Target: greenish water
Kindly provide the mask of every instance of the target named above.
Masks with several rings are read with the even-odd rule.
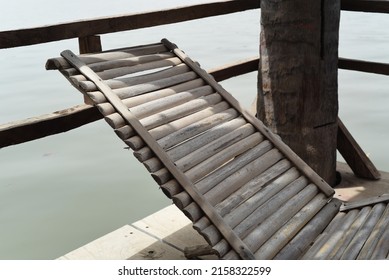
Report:
[[[102,120],[68,132],[0,150],[0,259],[54,259],[123,225],[139,219],[171,203],[162,193],[143,167]],[[0,123],[7,122],[52,112],[82,103],[82,96],[57,72],[46,71],[43,66],[48,58],[58,56],[63,49],[71,49],[77,53],[77,40],[67,40],[58,42],[0,51]],[[233,61],[257,55],[259,31],[259,11],[251,11],[231,15],[102,36],[103,49],[158,42],[164,36],[176,43],[193,58],[200,61],[203,68],[208,69]],[[389,77],[346,71],[339,71],[339,84],[340,116],[379,169],[389,171],[389,164],[387,147],[389,110]],[[194,1],[126,1],[122,0],[104,1],[89,0],[79,1],[24,1],[8,3],[0,11],[0,30],[28,27],[77,19],[128,13],[198,2]],[[386,26],[389,26],[389,15],[379,15],[352,13],[342,13],[340,55],[344,57],[385,62],[389,62],[389,35]],[[256,73],[223,82],[223,86],[247,107],[253,101],[256,91]],[[31,16],[30,9],[41,9],[40,13]],[[56,8],[61,2],[61,9]]]

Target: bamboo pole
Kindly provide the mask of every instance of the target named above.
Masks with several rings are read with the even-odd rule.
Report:
[[[235,232],[240,236],[245,236],[254,229],[253,228],[260,224],[265,220],[273,213],[275,212],[288,202],[292,200],[293,197],[306,187],[307,181],[304,177],[300,177],[294,181],[279,192],[277,196],[274,196],[256,209],[246,217],[237,224],[232,222],[237,219],[233,219],[229,216],[226,216],[225,219],[228,224],[233,227]]]
[[[274,181],[270,183],[263,189],[259,189],[257,192],[246,187],[240,202],[238,200],[241,193],[240,191],[233,197],[238,197],[232,200],[234,201],[231,206],[228,202],[232,201],[228,198],[225,202],[215,207],[222,213],[225,218],[226,222],[233,227],[234,227],[240,223],[257,209],[263,205],[272,198],[274,197],[287,186],[299,178],[299,172],[295,168],[291,168]],[[295,182],[295,184],[300,183],[305,185],[308,182],[301,177],[298,182]],[[252,191],[253,195],[250,195]]]
[[[385,203],[379,203],[374,205],[367,218],[365,222],[343,253],[340,259],[352,260],[356,259],[364,244],[370,235],[374,227],[378,221],[382,214],[385,209]]]
[[[389,204],[387,204],[385,210],[380,218],[378,222],[373,229],[373,230],[369,237],[366,241],[364,245],[359,254],[357,259],[371,259],[374,253],[374,251],[380,239],[389,223]]]
[[[285,224],[266,241],[255,253],[256,259],[272,259],[307,223],[312,219],[314,215],[321,210],[328,201],[328,199],[323,193],[319,193],[310,201],[298,212]]]
[[[334,260],[340,259],[345,250],[348,246],[354,237],[366,220],[366,219],[369,215],[372,209],[372,207],[368,206],[363,208],[359,211],[359,212],[355,220],[348,229],[344,232],[343,233],[341,238],[337,243],[326,259],[336,259]]]
[[[218,153],[227,147],[253,134],[255,130],[251,124],[246,124],[229,133],[209,143],[202,142],[202,147],[195,151],[187,155],[182,158],[175,161],[176,166],[185,172],[208,158]],[[258,136],[261,137],[259,134],[258,132]]]
[[[125,99],[137,96],[155,91],[182,83],[194,80],[197,78],[196,74],[193,72],[188,72],[157,80],[151,81],[147,83],[134,85],[126,87],[111,90],[121,99]],[[91,91],[86,94],[97,104],[107,102],[107,100],[103,94],[99,91]]]
[[[142,84],[169,77],[174,76],[185,73],[190,71],[190,68],[183,63],[174,66],[166,69],[151,73],[129,77],[110,79],[103,81],[112,89],[117,89],[135,85]],[[96,85],[90,81],[79,81],[79,85],[83,90],[87,92],[92,91],[96,91],[97,89]]]
[[[289,200],[279,209],[249,233],[246,236],[243,240],[251,250],[256,251],[277,231],[295,215],[308,203],[315,197],[318,192],[318,188],[314,184],[310,184],[300,192],[293,197]]]
[[[180,105],[190,101],[213,93],[212,87],[207,86],[202,87],[193,89],[188,91],[182,92],[155,100],[144,103],[131,108],[132,113],[136,115],[137,117],[141,119],[160,112],[174,107]]]
[[[204,196],[209,200],[212,205],[219,203],[225,199],[230,195],[236,191],[242,186],[254,178],[257,173],[255,172],[261,173],[270,167],[282,158],[282,154],[277,150],[273,149],[244,167],[240,170],[234,173],[210,190]]]
[[[378,241],[376,246],[375,249],[372,254],[371,259],[375,259],[377,260],[386,258],[389,252],[389,224],[388,222],[384,230],[383,231],[382,235]]]
[[[327,226],[335,216],[338,212],[341,205],[341,201],[337,199],[332,199],[324,208],[320,210],[298,234],[282,248],[282,249],[273,259],[280,260],[291,260],[298,259],[307,249],[313,242],[317,237]]]
[[[227,177],[236,172],[242,168],[250,162],[266,153],[271,150],[272,144],[266,140],[257,145],[257,146],[235,158],[235,159],[227,163],[214,172],[208,175],[200,181],[196,183],[196,187],[200,192],[205,193],[211,189]]]
[[[304,255],[302,259],[320,259],[322,260],[327,258],[327,257],[335,247],[337,242],[342,238],[343,234],[351,225],[355,220],[359,212],[357,209],[348,212],[342,220],[338,227],[331,232],[323,243],[317,243],[313,244],[312,248]]]
[[[199,134],[188,140],[172,148],[167,151],[168,155],[175,161],[181,158],[198,149],[206,143],[209,143],[228,133],[229,133],[241,126],[243,126],[246,122],[244,119],[239,117],[217,125],[204,132]]]
[[[79,56],[80,60],[87,64],[92,64],[104,60],[110,60],[121,59],[131,57],[144,55],[157,53],[162,52],[166,52],[167,48],[161,43],[156,44],[119,49],[115,51],[105,52],[93,54],[84,54]],[[48,60],[46,64],[46,70],[57,69],[61,70],[65,69],[74,67],[70,65],[67,60],[62,57],[54,58]]]

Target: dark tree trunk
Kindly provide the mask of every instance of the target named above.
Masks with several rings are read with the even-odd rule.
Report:
[[[259,68],[258,97],[258,117],[276,133],[280,135],[285,142],[324,179],[330,184],[334,186],[336,175],[336,150],[338,105],[337,86],[338,39],[340,12],[340,0],[312,0],[308,1],[298,0],[261,0],[261,9],[260,62]]]

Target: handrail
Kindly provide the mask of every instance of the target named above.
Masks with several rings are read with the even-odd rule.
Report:
[[[0,49],[10,48],[44,43],[68,39],[85,37],[100,34],[104,34],[125,31],[168,24],[227,14],[260,8],[260,0],[226,0],[214,2],[180,7],[176,8],[133,14],[129,14],[75,21],[51,25],[32,28],[14,30],[0,31]],[[389,13],[389,1],[381,0],[341,0],[341,9],[348,11],[370,12],[381,13]]]
[[[227,0],[208,3],[181,7],[156,11],[97,18],[87,20],[70,22],[33,28],[5,31],[0,31],[0,49],[17,47],[38,44],[68,39],[91,36],[91,35],[111,33],[138,29],[192,20],[208,17],[222,15],[259,8],[261,2],[257,0]]]

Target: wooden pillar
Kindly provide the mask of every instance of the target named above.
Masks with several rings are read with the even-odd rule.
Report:
[[[268,127],[281,136],[284,141],[325,180],[333,186],[336,180],[336,151],[338,106],[337,87],[338,40],[340,11],[340,0],[335,0],[261,0],[261,9],[260,59],[258,85],[258,116]]]

